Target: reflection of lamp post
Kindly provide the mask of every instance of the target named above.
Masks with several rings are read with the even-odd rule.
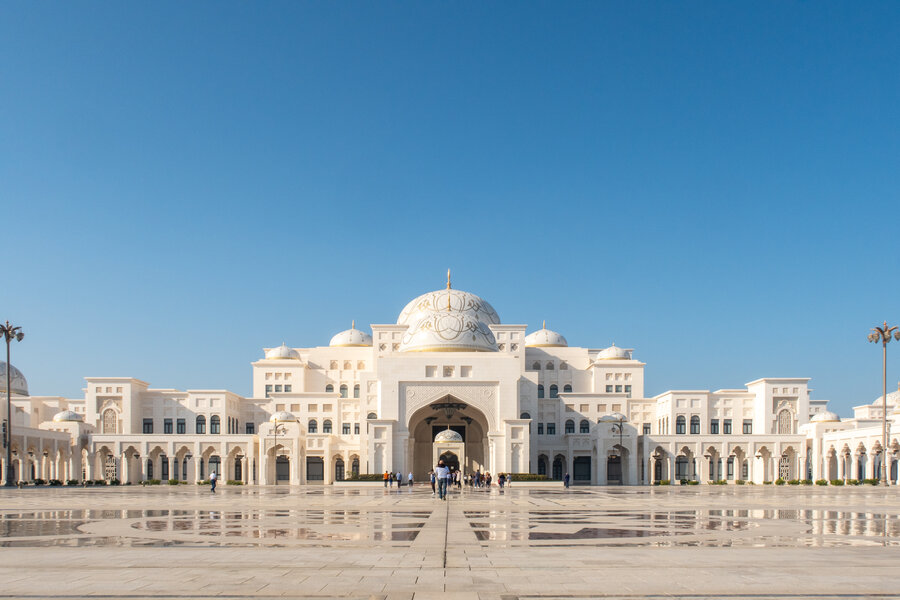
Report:
[[[900,342],[900,331],[897,326],[889,327],[885,320],[882,327],[877,327],[872,329],[872,333],[868,335],[868,341],[876,343],[881,341],[883,349],[883,391],[882,446],[881,469],[881,482],[884,486],[888,484],[886,469],[887,441],[887,435],[886,372],[886,345],[890,342],[892,337]]]
[[[7,416],[6,437],[4,441],[6,446],[6,461],[5,486],[12,488],[15,484],[12,478],[11,463],[12,421],[11,414],[11,397],[12,393],[11,382],[11,374],[12,368],[10,360],[10,346],[13,339],[20,341],[25,337],[20,327],[11,326],[8,320],[4,325],[0,325],[0,333],[5,338],[7,354],[6,368],[7,372],[6,382],[7,408]]]

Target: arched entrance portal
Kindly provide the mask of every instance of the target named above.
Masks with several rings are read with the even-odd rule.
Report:
[[[408,424],[409,434],[409,453],[407,463],[411,465],[414,476],[417,480],[426,480],[429,472],[434,468],[436,458],[449,451],[455,456],[461,471],[465,474],[492,470],[488,464],[489,449],[487,433],[489,429],[487,420],[482,412],[448,395],[418,410],[411,416]],[[459,435],[461,441],[447,445],[435,444],[436,436],[448,428]]]
[[[459,459],[457,455],[451,451],[447,451],[440,454],[439,459],[444,462],[444,464],[454,472],[459,470],[460,464]]]

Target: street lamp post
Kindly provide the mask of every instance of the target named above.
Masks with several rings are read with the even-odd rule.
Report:
[[[883,393],[882,444],[881,471],[881,485],[888,485],[886,466],[886,458],[888,449],[887,436],[887,403],[886,380],[886,345],[891,341],[892,337],[900,342],[900,330],[897,326],[889,327],[885,321],[881,327],[872,328],[872,332],[868,336],[869,341],[875,343],[881,342],[883,349]]]
[[[620,440],[619,442],[620,470],[620,482],[624,483],[625,478],[624,449],[623,442],[625,415],[620,413],[613,413],[608,415],[605,415],[599,419],[600,422],[611,423],[613,430],[618,432]]]
[[[10,325],[9,321],[5,321],[5,325],[0,325],[0,334],[2,334],[6,342],[6,379],[7,413],[6,436],[4,440],[6,447],[5,487],[13,487],[15,484],[12,477],[11,465],[12,461],[11,450],[12,435],[11,402],[12,389],[11,386],[11,376],[12,368],[10,360],[10,346],[13,339],[20,341],[25,337],[20,327]]]

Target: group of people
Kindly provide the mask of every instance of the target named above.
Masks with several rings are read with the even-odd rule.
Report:
[[[439,461],[434,470],[429,472],[429,476],[432,488],[432,496],[437,495],[442,500],[446,499],[448,489],[454,486],[461,490],[463,485],[473,488],[489,488],[493,481],[493,476],[488,472],[477,471],[473,474],[464,475],[458,470],[447,466],[443,461]],[[501,489],[510,484],[510,475],[500,473],[497,478],[497,483]]]
[[[386,470],[383,475],[384,487],[393,487],[395,482],[398,488],[399,489],[403,484],[403,475],[399,472],[393,474]],[[412,488],[414,479],[412,472],[410,472],[407,477],[407,485]]]

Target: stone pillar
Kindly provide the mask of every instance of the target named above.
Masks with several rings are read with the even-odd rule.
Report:
[[[851,473],[849,479],[858,479],[859,469],[859,459],[860,457],[858,453],[854,453],[852,456],[851,469]]]
[[[667,475],[669,480],[672,485],[677,485],[681,482],[676,482],[675,471],[675,460],[676,458],[674,454],[670,454],[667,458],[667,463],[668,471]]]
[[[178,461],[177,456],[173,456],[171,460],[170,478],[179,479],[180,477],[178,466]]]
[[[241,481],[246,485],[249,481],[249,461],[248,457],[245,453],[241,460]]]
[[[597,474],[598,484],[604,486],[608,485],[608,457],[606,451],[600,451],[598,454]],[[552,461],[550,465],[552,472]]]

